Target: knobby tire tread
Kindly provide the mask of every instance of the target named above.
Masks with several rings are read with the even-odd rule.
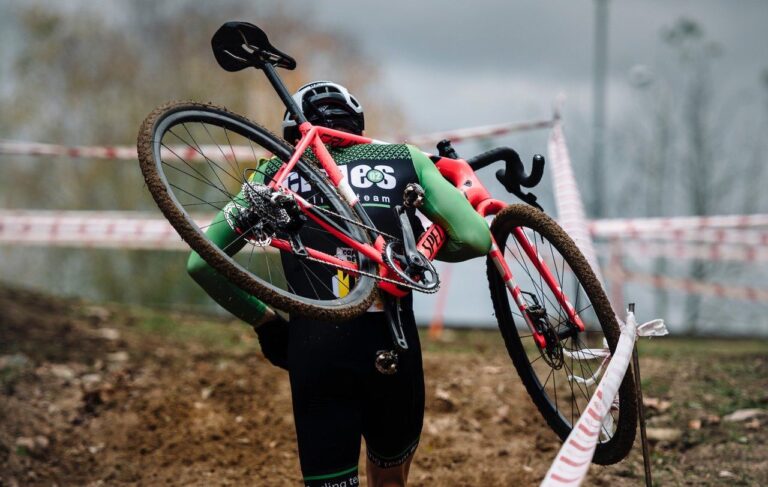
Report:
[[[371,305],[377,294],[372,278],[364,278],[367,282],[358,285],[370,286],[370,290],[358,302],[329,308],[322,307],[300,301],[301,297],[292,298],[282,295],[263,285],[236,267],[225,258],[222,251],[208,241],[195,226],[189,222],[182,211],[176,206],[159,174],[154,160],[153,141],[156,124],[166,116],[178,111],[189,110],[213,111],[219,114],[231,117],[260,131],[277,145],[292,153],[294,148],[266,129],[242,116],[214,104],[188,101],[173,101],[155,108],[145,119],[140,127],[137,144],[139,162],[147,186],[156,203],[164,215],[186,243],[194,250],[210,265],[231,282],[245,291],[250,293],[271,306],[295,315],[323,321],[344,321],[352,319],[364,313]],[[314,169],[311,164],[304,164],[320,178],[335,192],[334,188],[323,173]],[[350,212],[347,216],[358,219],[355,211],[348,207]]]
[[[519,226],[533,229],[546,238],[567,261],[592,304],[610,348],[614,352],[620,333],[616,317],[601,285],[588,262],[573,241],[557,223],[541,211],[528,205],[516,204],[507,207],[497,214],[491,225],[491,231],[500,246],[513,227]],[[533,371],[521,341],[510,310],[508,290],[489,256],[487,260],[487,271],[489,286],[499,327],[502,333],[508,353],[529,395],[550,427],[562,440],[566,439],[571,430],[561,419],[535,380]],[[598,443],[592,462],[603,466],[617,463],[627,456],[634,442],[637,422],[637,402],[632,369],[628,368],[619,390],[620,403],[616,431],[612,438],[604,443]],[[500,293],[506,298],[499,298]]]

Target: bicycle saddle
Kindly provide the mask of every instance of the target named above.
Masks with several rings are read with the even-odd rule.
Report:
[[[216,60],[223,69],[233,72],[249,67],[262,68],[265,64],[269,64],[290,70],[296,69],[296,60],[271,45],[265,32],[251,23],[231,21],[224,24],[216,31],[211,40],[212,47]]]

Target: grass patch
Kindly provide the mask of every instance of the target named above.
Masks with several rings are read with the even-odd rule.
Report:
[[[643,357],[654,357],[674,360],[679,358],[692,357],[700,358],[709,356],[714,357],[721,357],[731,355],[739,356],[755,354],[768,356],[768,340],[753,340],[710,338],[665,337],[651,339],[643,338],[638,339],[639,354]]]
[[[252,347],[244,342],[242,338],[244,333],[253,334],[252,330],[245,324],[232,320],[225,320],[213,317],[202,317],[179,313],[138,308],[131,311],[133,329],[137,332],[163,338],[172,342],[187,343],[195,343],[207,348],[234,351],[241,351]]]

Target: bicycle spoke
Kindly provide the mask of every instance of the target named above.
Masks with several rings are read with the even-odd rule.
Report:
[[[191,178],[203,183],[221,192],[230,199],[234,196],[226,190],[219,187],[209,180],[193,166],[176,154],[173,150],[161,143],[161,146],[167,149],[200,176],[199,178],[188,173],[164,160],[163,159],[162,164],[190,177]]]
[[[206,156],[203,151],[200,145],[191,133],[187,127],[186,123],[182,123],[182,125],[194,144],[195,144],[195,147],[190,146],[193,149],[205,159],[208,166],[215,174],[215,172],[210,166],[211,162],[218,167],[226,174],[239,183],[241,182],[239,179],[222,168],[211,159]],[[237,174],[237,169],[233,168],[235,169],[234,173]],[[174,135],[177,135],[171,131],[168,131]],[[219,177],[219,181],[223,184]],[[187,143],[188,146],[190,145]]]
[[[192,197],[197,199],[206,204],[220,211],[223,211],[223,209],[211,204],[211,203],[207,201],[202,199],[195,195],[179,187],[172,184],[170,184],[170,186]]]
[[[227,160],[227,157],[220,145],[215,141],[208,128],[208,124],[202,124],[203,127],[208,135],[211,139],[213,143],[218,149],[225,161]],[[230,175],[234,179],[240,183],[244,182],[237,178]],[[226,173],[226,171],[219,166],[214,162],[215,165],[221,169]],[[210,160],[207,158],[206,156],[206,160]]]
[[[531,371],[537,380],[538,387],[552,409],[566,426],[572,427],[585,410],[602,376],[602,357],[591,358],[586,351],[590,348],[586,343],[603,337],[595,309],[577,275],[555,245],[543,233],[524,226],[518,226],[530,243],[531,257],[523,249],[524,241],[518,239],[513,226],[508,228],[505,239],[497,239],[513,276],[518,276],[517,283],[524,292],[531,293],[546,311],[543,317],[544,325],[555,333],[545,336],[547,346],[540,349],[525,325],[524,315],[514,303],[505,289],[506,301],[516,326],[516,333],[523,346],[523,353]],[[567,307],[560,302],[569,301],[574,313],[592,330],[593,322],[597,327],[596,331],[580,332],[570,337],[558,339],[558,334],[574,326]],[[608,442],[615,433],[616,426],[610,428],[604,422],[600,428],[600,443]],[[552,289],[538,267],[539,258],[554,280]],[[529,306],[535,303],[530,294],[522,294]],[[611,411],[615,426],[619,424],[615,411]],[[595,383],[587,383],[594,378]]]
[[[271,300],[267,304],[288,313],[301,314],[316,309],[318,315],[331,320],[364,310],[371,298],[378,268],[373,259],[363,259],[361,252],[344,250],[344,256],[337,249],[350,247],[349,239],[371,246],[369,231],[318,168],[301,158],[292,170],[288,190],[278,189],[290,198],[270,197],[269,190],[244,185],[269,183],[274,175],[273,170],[283,168],[291,153],[290,147],[261,127],[215,107],[181,102],[149,115],[140,136],[139,153],[142,170],[154,199],[166,215],[181,213],[181,217],[168,220],[189,245],[219,274],[260,299]],[[326,230],[318,227],[305,209],[290,200],[291,195],[317,202],[323,225],[334,223]],[[297,256],[294,247],[299,240],[312,255]],[[349,259],[351,270],[335,258]],[[249,198],[263,196],[266,200],[250,202]],[[299,221],[299,211],[311,219]],[[258,245],[271,239],[272,246]],[[217,216],[204,215],[209,210]],[[229,233],[227,225],[235,228]]]

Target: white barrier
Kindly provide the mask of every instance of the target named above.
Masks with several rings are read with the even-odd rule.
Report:
[[[170,225],[155,213],[78,211],[4,210],[0,210],[0,244],[23,243],[37,245],[95,246],[160,249],[165,248],[170,250],[183,249],[183,245]],[[715,261],[768,262],[768,249],[762,242],[768,235],[763,232],[746,234],[743,243],[731,239],[720,229],[712,237],[725,243],[677,241],[659,242],[636,240],[621,240],[621,250],[623,255],[650,257],[664,257],[674,259],[704,259]],[[209,221],[213,215],[198,215],[194,218],[202,222]],[[604,247],[610,242],[600,242],[597,246]],[[593,226],[599,226],[602,221],[596,221]],[[676,219],[668,219],[673,225]]]
[[[628,312],[626,323],[622,325],[622,331],[615,351],[592,398],[558,453],[555,460],[548,471],[541,485],[547,487],[580,485],[586,476],[599,438],[604,419],[608,415],[630,362],[635,341],[638,336],[657,336],[666,335],[667,331],[662,320],[656,320],[638,325],[633,313]]]
[[[669,276],[645,274],[621,270],[620,279],[626,282],[634,282],[647,285],[659,289],[665,289],[678,291],[683,293],[745,301],[758,302],[768,302],[768,290],[754,287],[698,281],[690,279],[669,277]]]

